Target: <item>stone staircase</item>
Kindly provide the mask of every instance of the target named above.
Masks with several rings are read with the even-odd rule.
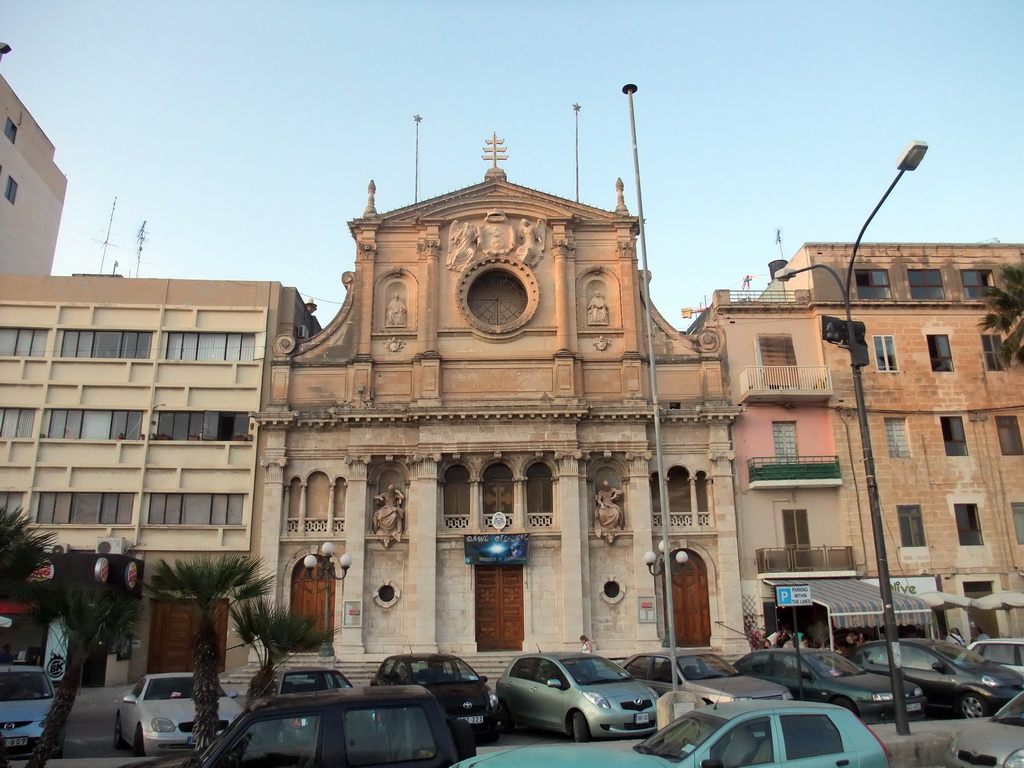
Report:
[[[344,674],[354,686],[367,685],[379,666],[384,657],[376,661],[356,661],[326,660],[315,653],[300,653],[292,656],[283,666],[287,668],[314,667],[335,667]],[[487,677],[491,686],[504,671],[515,652],[497,652],[495,653],[481,653],[461,656],[479,675]],[[232,689],[242,693],[253,675],[258,668],[257,664],[251,662],[247,665],[229,670],[219,676],[224,689]]]

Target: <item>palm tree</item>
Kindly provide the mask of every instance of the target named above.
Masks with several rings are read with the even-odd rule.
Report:
[[[164,561],[157,562],[150,575],[149,593],[153,598],[185,606],[192,611],[198,625],[193,643],[193,696],[196,712],[193,728],[193,739],[197,750],[202,750],[213,738],[217,730],[219,703],[218,661],[221,649],[216,629],[217,618],[226,605],[259,597],[269,593],[273,580],[273,576],[260,574],[261,564],[260,559],[245,556],[199,557],[181,560],[172,565]]]
[[[0,588],[17,588],[30,575],[47,561],[45,549],[53,543],[54,534],[35,531],[30,528],[30,522],[19,509],[9,510],[5,507],[0,507]]]
[[[980,330],[995,330],[1005,335],[999,353],[1002,364],[1009,366],[1015,364],[1024,366],[1024,263],[1016,265],[1008,265],[1001,270],[1001,280],[1005,288],[992,286],[985,289],[984,296],[987,311],[978,326]]]
[[[311,649],[320,646],[331,636],[331,632],[317,629],[315,619],[298,615],[272,605],[263,597],[238,603],[230,607],[230,614],[234,622],[236,632],[242,642],[252,646],[261,665],[250,681],[246,696],[248,706],[269,688],[277,670],[292,653]]]
[[[90,591],[67,585],[46,585],[33,587],[33,607],[30,614],[35,622],[45,627],[56,621],[63,625],[67,644],[67,651],[64,675],[57,687],[52,705],[41,737],[29,759],[26,768],[42,768],[58,746],[81,684],[83,666],[90,652],[98,645],[107,645],[117,642],[130,633],[142,614],[142,600],[127,595]]]

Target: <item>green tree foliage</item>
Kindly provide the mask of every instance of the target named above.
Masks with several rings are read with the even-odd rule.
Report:
[[[314,618],[304,617],[271,605],[266,598],[261,598],[237,603],[231,606],[230,613],[237,633],[241,641],[252,646],[260,666],[250,681],[247,692],[247,706],[269,690],[277,670],[293,653],[310,650],[321,645],[330,638],[332,633],[317,629]]]
[[[1001,270],[1001,281],[1005,288],[995,286],[985,289],[985,303],[986,313],[978,326],[980,330],[997,331],[1004,335],[1000,355],[1003,365],[1024,365],[1024,263],[1017,265],[1008,265]]]
[[[15,590],[33,573],[47,561],[45,549],[54,542],[54,534],[41,532],[31,528],[28,518],[19,510],[10,510],[0,506],[0,593],[7,588]]]
[[[64,676],[57,687],[53,703],[41,738],[29,759],[26,768],[42,768],[59,744],[81,684],[83,666],[91,651],[99,645],[111,645],[120,641],[130,633],[142,614],[142,600],[130,596],[82,589],[76,586],[42,584],[33,586],[31,592],[33,603],[30,616],[38,624],[46,628],[53,622],[60,622],[66,631],[67,653]]]
[[[148,591],[152,598],[189,607],[196,619],[197,628],[193,646],[193,698],[196,709],[193,731],[193,739],[197,750],[203,750],[213,738],[217,729],[219,702],[218,658],[222,647],[215,628],[219,612],[234,602],[250,600],[268,594],[274,577],[260,574],[261,563],[258,558],[239,556],[222,557],[198,557],[180,560],[172,564],[160,560],[149,572]]]

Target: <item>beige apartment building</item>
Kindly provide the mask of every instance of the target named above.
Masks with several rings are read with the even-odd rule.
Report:
[[[581,632],[595,639],[599,652],[614,655],[658,646],[663,635],[662,586],[643,562],[668,522],[672,550],[685,550],[690,560],[671,575],[677,639],[682,645],[740,651],[745,647],[741,627],[730,427],[739,410],[729,404],[722,375],[722,337],[713,329],[691,337],[677,331],[653,310],[669,511],[659,507],[645,315],[635,246],[638,224],[623,202],[621,181],[614,210],[602,210],[512,184],[495,166],[479,184],[386,213],[377,213],[372,186],[364,215],[351,222],[355,267],[342,276],[348,295],[338,315],[309,339],[282,333],[269,346],[269,383],[259,423],[262,506],[256,515],[255,548],[278,576],[278,599],[303,614],[324,615],[325,582],[312,579],[302,560],[327,540],[354,559],[345,579],[331,594],[329,617],[339,658],[365,662],[393,652],[438,650],[463,654],[578,648]]]
[[[0,125],[4,129],[0,141],[0,274],[26,274],[47,275],[51,272],[68,180],[54,162],[54,146],[5,79],[0,75]]]
[[[59,551],[130,555],[147,563],[202,553],[251,553],[252,518],[262,510],[261,485],[256,483],[258,448],[249,414],[260,410],[270,371],[264,364],[267,340],[283,335],[307,335],[317,327],[294,290],[275,283],[141,279],[100,276],[49,277],[5,274],[0,282],[0,506],[23,509],[42,529],[56,533]],[[189,613],[151,601],[146,622],[139,628],[132,652],[97,659],[105,668],[98,682],[124,682],[148,671],[174,671],[191,668]],[[246,650],[235,649],[224,660],[227,667],[245,664]]]
[[[933,590],[972,599],[1024,587],[1024,453],[1019,424],[1024,411],[1024,371],[1003,368],[996,356],[1000,337],[978,330],[984,288],[998,280],[1001,266],[1022,261],[1021,245],[879,244],[859,248],[851,294],[854,319],[865,323],[869,362],[862,372],[898,622],[941,634],[950,625],[965,631],[970,623],[991,635],[1018,635],[1023,627],[1016,610],[931,611],[913,596]],[[822,341],[822,316],[845,317],[840,284],[823,269],[811,269],[756,294],[720,291],[699,326],[724,333],[730,395],[744,410],[735,425],[741,575],[748,626],[774,623],[774,583],[809,583],[836,627],[881,625],[876,603],[866,607],[859,580],[878,577],[848,350]],[[844,280],[852,249],[848,244],[806,244],[788,264],[791,269],[827,264]],[[773,275],[785,264],[773,263]]]

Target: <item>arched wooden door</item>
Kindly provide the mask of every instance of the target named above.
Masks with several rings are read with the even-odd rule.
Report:
[[[293,570],[291,582],[291,609],[293,613],[305,617],[310,617],[314,619],[318,630],[324,630],[324,606],[326,586],[326,580],[317,580],[311,577],[309,570],[300,561]],[[328,631],[333,631],[334,627],[335,603],[337,589],[331,589],[330,617]]]
[[[681,565],[675,562],[673,552],[670,558],[672,565],[672,594],[676,642],[677,646],[690,647],[702,647],[710,645],[711,629],[707,570],[702,558],[687,549],[688,561]]]

